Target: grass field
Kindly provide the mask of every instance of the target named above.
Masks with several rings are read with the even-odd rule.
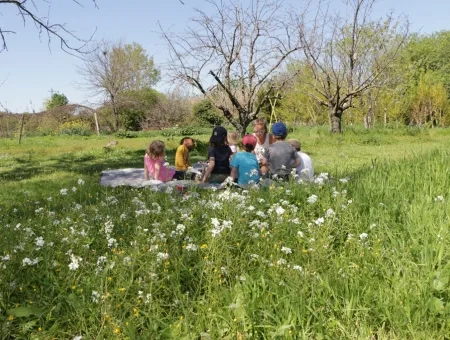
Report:
[[[101,170],[128,167],[142,167],[144,151],[151,138],[120,139],[116,149],[105,151],[103,146],[114,137],[51,137],[25,138],[20,146],[15,140],[0,140],[0,339],[138,339],[442,339],[450,337],[449,241],[450,211],[450,131],[437,129],[363,130],[355,127],[338,136],[329,135],[325,128],[302,128],[294,133],[314,162],[316,173],[328,173],[329,179],[320,184],[276,186],[258,190],[189,193],[185,196],[142,189],[100,187],[99,183]],[[208,136],[197,136],[201,142],[191,158],[198,160],[205,159]],[[167,142],[169,161],[173,164],[173,152],[179,140],[162,138]]]

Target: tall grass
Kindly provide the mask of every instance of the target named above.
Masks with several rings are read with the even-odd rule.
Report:
[[[247,339],[298,338],[425,339],[449,337],[449,217],[449,151],[412,152],[411,157],[383,157],[377,145],[357,145],[342,136],[348,157],[338,156],[339,163],[318,165],[319,172],[333,166],[335,176],[321,183],[297,185],[275,185],[269,188],[249,191],[191,192],[184,196],[174,193],[159,193],[148,189],[106,188],[98,186],[98,171],[107,159],[117,166],[116,157],[130,163],[137,154],[128,155],[124,148],[110,154],[93,151],[80,147],[79,153],[58,155],[55,149],[65,145],[49,147],[49,156],[15,152],[2,159],[2,185],[10,190],[2,193],[0,217],[2,236],[0,240],[0,333],[2,338],[71,339],[79,335],[86,339]],[[387,135],[393,144],[382,143],[381,147],[403,148],[394,135]],[[346,168],[346,161],[359,157],[367,164]],[[421,144],[414,140],[410,145],[435,145],[436,137],[431,135],[431,141]],[[15,176],[8,168],[23,169],[23,174]],[[35,174],[42,164],[50,171]],[[325,137],[325,143],[336,137]],[[35,170],[26,172],[27,165]]]

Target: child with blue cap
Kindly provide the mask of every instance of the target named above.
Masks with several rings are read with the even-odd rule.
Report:
[[[299,167],[301,160],[293,146],[285,141],[287,134],[287,129],[285,124],[281,122],[278,122],[272,125],[272,134],[274,137],[274,142],[265,151],[263,155],[263,166],[261,170],[265,175],[271,178],[276,178],[284,180],[288,180],[293,168]]]

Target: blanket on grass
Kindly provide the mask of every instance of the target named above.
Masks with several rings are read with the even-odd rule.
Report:
[[[127,168],[123,169],[106,170],[101,173],[100,185],[113,187],[124,186],[128,186],[137,188],[148,187],[162,191],[168,188],[181,187],[185,188],[189,187],[210,188],[214,188],[219,189],[223,187],[222,185],[214,184],[199,184],[194,181],[188,180],[180,180],[165,182],[157,180],[144,180],[144,169],[138,168]]]

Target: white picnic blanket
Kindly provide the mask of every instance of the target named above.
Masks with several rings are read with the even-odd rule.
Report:
[[[122,169],[106,170],[101,173],[100,185],[113,187],[124,186],[128,186],[137,188],[150,187],[163,191],[168,188],[172,188],[178,186],[185,188],[188,187],[194,187],[209,188],[213,187],[217,188],[221,188],[221,185],[211,184],[198,184],[190,180],[176,180],[167,182],[163,182],[158,180],[144,180],[144,169],[140,168],[126,168]]]

